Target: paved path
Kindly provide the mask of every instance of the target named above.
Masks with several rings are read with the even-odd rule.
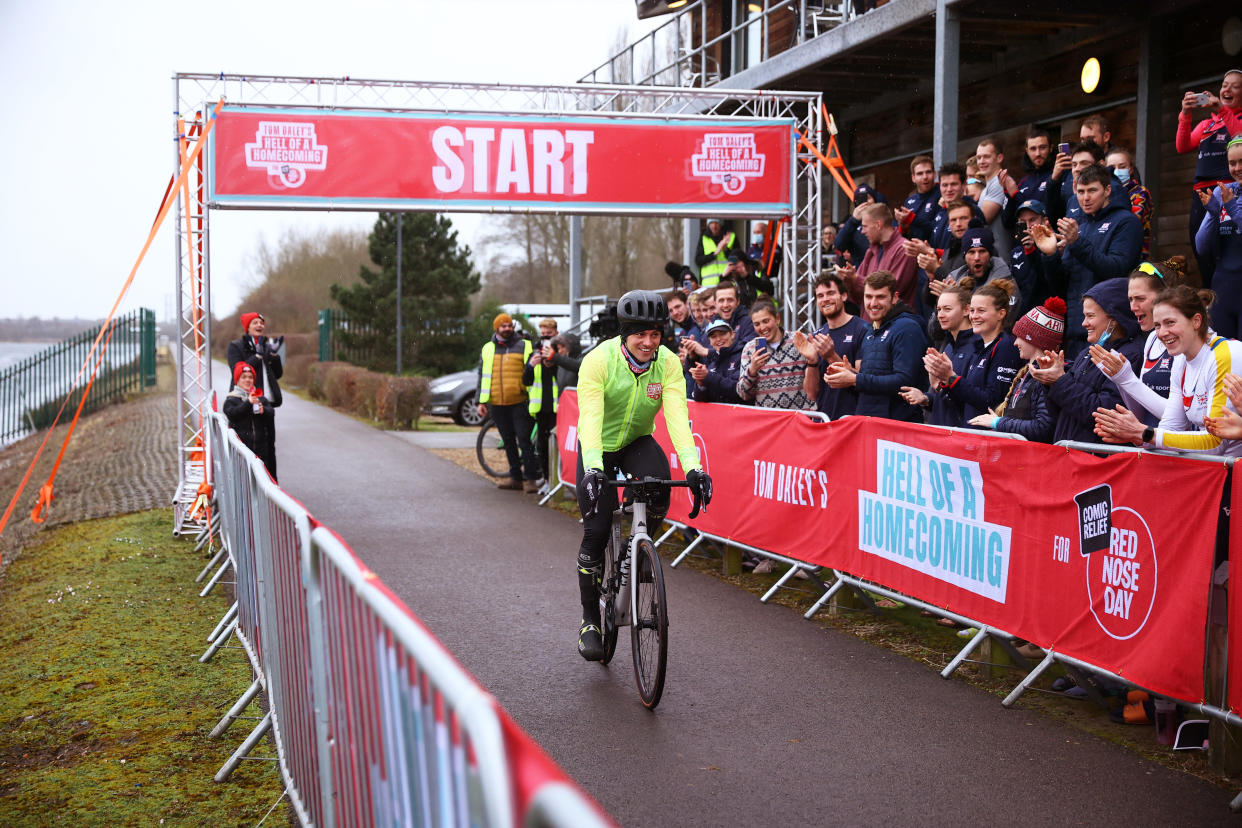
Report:
[[[634,689],[626,637],[611,667],[584,663],[574,649],[579,613],[573,560],[581,529],[569,516],[537,507],[532,496],[494,489],[488,482],[399,438],[289,395],[277,418],[280,482],[319,518],[338,531],[500,701],[529,733],[623,825],[681,826],[855,824],[888,821],[903,824],[1211,824],[1228,822],[1229,793],[1140,759],[1130,752],[1022,709],[1004,710],[997,698],[843,633],[806,622],[787,608],[761,605],[753,595],[696,572],[667,569],[672,621],[668,685],[657,712],[643,710]]]

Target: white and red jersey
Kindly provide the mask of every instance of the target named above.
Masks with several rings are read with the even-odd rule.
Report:
[[[1170,379],[1170,392],[1165,411],[1153,440],[1154,445],[1177,450],[1234,456],[1242,456],[1242,440],[1221,440],[1204,429],[1204,417],[1219,417],[1226,408],[1236,411],[1225,392],[1223,381],[1227,374],[1242,371],[1242,342],[1213,336],[1190,361],[1180,354],[1174,358]]]

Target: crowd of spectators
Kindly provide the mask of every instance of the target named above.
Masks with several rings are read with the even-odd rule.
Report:
[[[700,273],[669,264],[676,289],[668,297],[671,321],[668,339],[685,364],[688,393],[694,400],[820,411],[829,418],[864,415],[959,428],[993,429],[1040,441],[1116,442],[1242,455],[1242,379],[1241,346],[1237,342],[1242,314],[1242,73],[1230,71],[1218,92],[1186,93],[1175,138],[1178,152],[1198,151],[1190,230],[1204,290],[1186,286],[1185,258],[1153,261],[1152,230],[1158,206],[1140,178],[1131,150],[1114,144],[1109,123],[1098,115],[1085,118],[1073,139],[1054,145],[1050,131],[1033,125],[1022,148],[1020,179],[1009,174],[1000,140],[983,138],[970,158],[935,167],[931,158],[919,155],[910,162],[911,192],[900,202],[864,183],[853,195],[852,210],[842,223],[824,222],[814,300],[824,323],[812,332],[784,330],[774,300],[772,225],[754,223],[747,249],[717,219],[709,220],[696,263]],[[1215,386],[1200,388],[1208,374],[1222,377]]]

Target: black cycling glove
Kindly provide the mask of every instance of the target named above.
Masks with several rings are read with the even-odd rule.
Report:
[[[701,470],[696,469],[688,471],[685,478],[696,493],[703,506],[707,506],[711,501],[713,493],[713,487],[711,478],[707,473]]]
[[[596,514],[599,501],[606,483],[607,478],[603,471],[598,469],[586,469],[579,484],[582,497],[583,517],[590,518]]]

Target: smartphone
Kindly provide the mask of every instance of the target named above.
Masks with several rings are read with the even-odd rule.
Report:
[[[1060,154],[1064,154],[1068,155],[1070,151],[1070,144],[1062,142],[1058,146],[1058,150]]]
[[[756,337],[754,341],[755,341],[755,351],[764,350],[766,351],[768,349],[768,345],[767,341],[765,337]]]
[[[1016,228],[1019,235],[1020,236],[1026,235],[1028,232],[1028,225],[1026,221],[1022,220],[1018,220],[1016,223]]]

